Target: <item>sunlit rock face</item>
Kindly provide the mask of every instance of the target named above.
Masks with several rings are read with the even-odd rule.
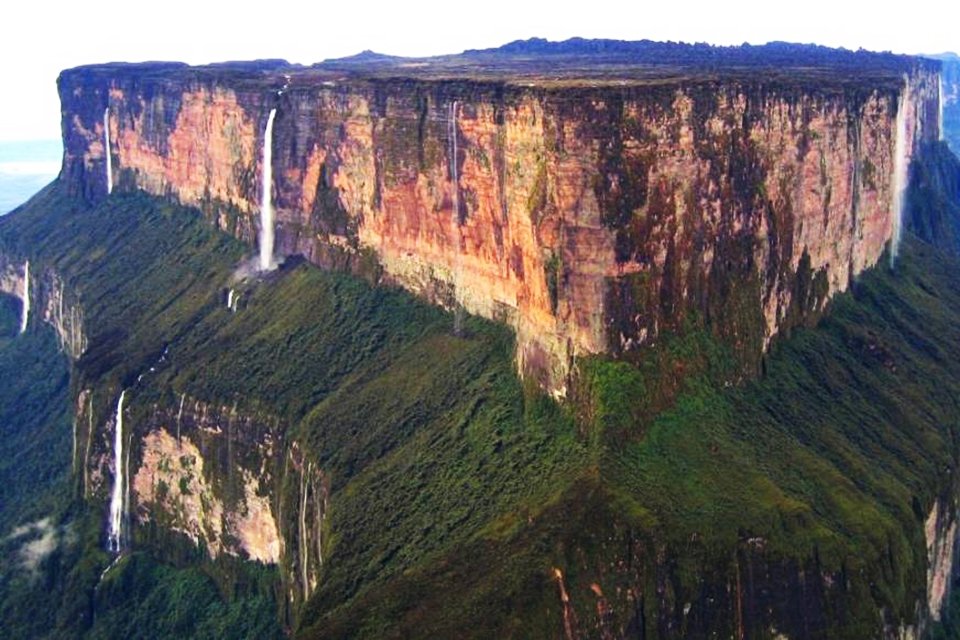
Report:
[[[320,266],[376,275],[434,302],[507,323],[517,331],[517,368],[555,393],[563,394],[578,356],[604,352],[628,358],[689,322],[704,323],[731,346],[747,368],[753,367],[776,334],[815,315],[859,273],[877,263],[894,234],[896,122],[898,108],[906,109],[905,150],[937,137],[939,79],[936,64],[917,62],[902,72],[856,80],[834,70],[816,81],[759,73],[744,77],[676,77],[661,81],[583,82],[441,79],[379,79],[315,68],[245,70],[172,66],[107,66],[66,71],[60,78],[65,145],[63,180],[92,199],[106,195],[104,140],[109,138],[115,189],[138,188],[200,208],[218,226],[253,244],[257,238],[263,135],[269,110],[276,108],[272,155],[278,255],[301,254]],[[104,108],[111,135],[102,135]]]
[[[177,407],[156,407],[147,424],[138,426],[140,459],[131,481],[135,517],[141,527],[150,523],[185,536],[205,549],[212,559],[225,554],[267,564],[279,563],[281,555],[280,528],[277,521],[274,493],[276,434],[252,417],[239,414],[231,408],[213,406],[187,398]]]
[[[951,585],[957,544],[957,523],[954,509],[946,508],[939,499],[934,505],[925,521],[924,529],[928,561],[927,576],[927,602],[930,620],[939,621],[944,613]]]
[[[211,561],[237,559],[280,567],[286,600],[299,607],[317,588],[330,534],[325,529],[330,489],[324,470],[305,457],[301,443],[286,438],[286,425],[274,415],[240,410],[235,406],[205,402],[185,394],[172,394],[167,400],[150,404],[145,412],[127,409],[123,426],[132,450],[129,459],[129,495],[130,548],[180,549],[185,541]],[[79,473],[78,487],[85,499],[107,501],[110,489],[110,447],[116,418],[95,413],[97,389],[82,389],[76,398],[74,464]]]

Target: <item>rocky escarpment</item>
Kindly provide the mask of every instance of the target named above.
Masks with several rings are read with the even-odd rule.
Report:
[[[16,260],[4,255],[0,255],[0,290],[21,300],[24,315],[22,322],[24,327],[38,318],[52,327],[56,333],[60,348],[72,360],[78,359],[86,348],[87,338],[84,331],[83,310],[78,300],[66,286],[59,274],[52,268],[43,269],[37,274],[36,269],[31,273],[28,260]]]
[[[231,565],[271,574],[285,620],[307,637],[381,636],[379,625],[441,638],[478,627],[477,635],[524,637],[601,635],[808,637],[836,632],[867,637],[918,634],[945,611],[956,546],[955,506],[943,483],[950,421],[915,381],[953,383],[953,324],[943,324],[930,290],[951,301],[950,285],[929,285],[913,246],[896,271],[863,277],[860,315],[851,321],[850,295],[836,302],[842,325],[804,334],[823,348],[770,356],[770,389],[751,414],[723,363],[708,363],[717,336],[737,355],[738,371],[753,365],[777,335],[818,315],[828,300],[880,260],[898,234],[897,199],[902,170],[937,137],[936,66],[899,58],[894,68],[786,73],[677,73],[595,79],[378,73],[328,65],[308,70],[272,65],[246,67],[112,66],[66,71],[61,80],[67,148],[60,188],[99,203],[68,218],[96,242],[83,251],[68,237],[47,258],[81,254],[100,281],[91,296],[92,355],[79,368],[74,462],[88,503],[105,516],[117,476],[126,478],[126,557],[147,549],[166,559],[199,561],[228,584]],[[199,208],[217,226],[251,243],[257,236],[264,134],[268,117],[274,122],[272,171],[280,252],[402,286],[434,302],[503,321],[516,329],[519,369],[559,394],[578,370],[577,391],[564,409],[514,380],[500,330],[472,317],[460,335],[436,309],[390,307],[391,292],[294,263],[260,283],[229,280],[243,248],[199,226],[196,215],[135,192],[140,190]],[[603,358],[578,359],[596,352],[658,364],[637,368]],[[931,304],[904,329],[895,311]],[[651,417],[679,395],[676,412]]]
[[[286,442],[283,425],[273,416],[246,413],[233,406],[216,406],[182,395],[167,402],[151,402],[147,412],[125,408],[124,425],[131,460],[125,460],[129,486],[125,509],[126,527],[133,527],[133,543],[137,546],[169,547],[178,538],[188,540],[211,561],[228,557],[281,567],[286,597],[295,611],[315,589],[323,559],[322,527],[328,491],[322,473],[313,462],[306,461],[297,442]],[[80,442],[75,467],[80,469],[84,498],[106,503],[114,477],[111,448],[117,423],[115,414],[98,414],[98,406],[110,406],[94,397],[105,390],[84,389],[78,395],[76,411]],[[136,387],[126,394],[129,403],[135,400]]]
[[[211,407],[182,395],[176,413],[167,408],[157,407],[138,432],[141,459],[131,483],[137,511],[135,515],[140,526],[150,523],[185,535],[197,544],[201,544],[213,559],[225,553],[264,563],[277,563],[280,557],[280,536],[270,497],[274,488],[276,451],[279,447],[277,429],[264,426],[228,407]]]
[[[942,66],[941,77],[941,121],[942,139],[948,143],[954,152],[960,151],[960,57],[955,54],[944,54],[934,57],[940,60]]]
[[[752,368],[775,335],[820,311],[827,300],[877,261],[897,231],[896,156],[910,156],[921,141],[937,139],[938,64],[904,58],[870,67],[869,56],[855,77],[849,68],[782,73],[723,74],[632,71],[601,79],[472,76],[466,71],[417,75],[417,65],[380,72],[329,65],[311,68],[139,66],[99,66],[64,71],[60,79],[65,150],[62,178],[75,193],[96,199],[107,195],[107,154],[117,189],[140,189],[200,207],[217,225],[252,243],[257,235],[263,138],[269,111],[275,109],[272,173],[279,253],[303,255],[316,264],[359,272],[397,284],[437,303],[508,323],[516,329],[518,368],[561,394],[577,357],[600,352],[631,356],[690,322],[704,322],[737,350],[745,367]]]
[[[957,570],[955,559],[958,541],[957,504],[956,497],[946,501],[938,500],[925,521],[925,535],[928,557],[927,588],[927,603],[929,619],[936,622],[941,620],[946,609],[949,595]]]
[[[85,488],[82,575],[90,598],[63,610],[92,636],[106,636],[106,605],[127,584],[143,585],[136,563],[148,556],[179,566],[196,563],[229,595],[241,570],[259,578],[286,621],[303,637],[384,636],[389,631],[412,636],[453,637],[469,629],[484,637],[632,636],[899,637],[920,633],[938,609],[946,621],[955,531],[952,429],[960,370],[956,261],[915,237],[907,238],[896,269],[870,269],[818,327],[780,345],[766,361],[768,375],[742,385],[728,385],[728,355],[708,331],[665,337],[641,368],[608,358],[584,358],[572,399],[560,406],[511,376],[512,335],[491,323],[468,317],[461,335],[450,333],[450,317],[397,291],[311,268],[298,259],[264,279],[239,285],[230,278],[247,247],[204,226],[198,213],[141,193],[118,193],[90,207],[62,195],[68,184],[60,181],[0,226],[4,247],[30,245],[30,279],[54,263],[82,296],[90,343],[74,368],[76,427],[74,467]],[[124,477],[127,546],[114,556],[111,489],[118,474]],[[955,172],[947,164],[927,169],[929,202],[956,197],[942,183]],[[944,160],[923,147],[918,166]],[[906,132],[922,115],[898,119]],[[26,272],[22,253],[13,270]]]
[[[0,291],[17,298],[21,301],[21,327],[25,323],[24,318],[29,322],[29,309],[31,294],[28,281],[30,278],[28,261],[23,261],[18,264],[8,258],[3,261],[2,269],[0,269]]]

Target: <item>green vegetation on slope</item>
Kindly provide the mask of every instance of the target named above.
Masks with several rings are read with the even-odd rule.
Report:
[[[76,365],[75,389],[94,387],[99,419],[108,415],[121,385],[134,387],[130,411],[136,424],[155,403],[173,408],[179,394],[280,421],[285,444],[297,442],[330,482],[321,582],[299,616],[300,637],[550,637],[564,634],[564,619],[588,636],[610,633],[669,637],[719,634],[774,635],[855,638],[879,635],[884,622],[912,621],[924,596],[926,561],[922,524],[935,499],[953,492],[960,424],[960,289],[957,260],[929,245],[908,240],[895,271],[876,268],[835,301],[817,328],[797,331],[765,358],[763,378],[734,387],[735,355],[695,325],[663,340],[635,365],[602,358],[582,359],[571,399],[562,407],[516,379],[509,331],[472,317],[462,336],[452,335],[452,317],[407,295],[293,261],[261,283],[242,283],[240,311],[225,310],[222,295],[245,249],[204,226],[198,215],[145,196],[117,194],[89,211],[50,188],[13,218],[0,222],[0,243],[7,251],[57,269],[83,304],[91,348]],[[60,627],[99,637],[124,637],[154,620],[158,635],[257,637],[280,633],[267,613],[277,610],[279,571],[237,568],[164,539],[151,539],[97,582],[109,559],[102,549],[102,504],[93,503],[69,525],[79,542],[43,571]],[[280,477],[270,490],[291,531],[296,479]],[[159,370],[136,382],[167,345],[170,353]]]
[[[89,347],[78,364],[82,384],[131,383],[134,376],[154,362],[164,345],[189,332],[202,316],[220,305],[219,294],[245,250],[241,244],[206,227],[197,213],[141,195],[117,196],[93,210],[65,195],[55,182],[19,211],[3,219],[0,229],[0,246],[13,253],[31,256],[38,274],[42,267],[53,267],[65,280],[66,287],[78,296],[83,306]]]
[[[524,389],[514,373],[512,336],[504,329],[477,319],[468,319],[463,336],[452,336],[452,317],[400,291],[374,287],[344,275],[326,273],[295,261],[260,284],[240,284],[241,310],[234,315],[223,307],[223,290],[244,253],[241,245],[205,227],[197,215],[141,195],[117,195],[90,211],[62,196],[54,186],[0,228],[0,240],[12,254],[27,255],[39,266],[54,266],[83,304],[90,347],[77,364],[75,388],[95,388],[97,422],[107,420],[121,385],[133,388],[128,407],[136,424],[152,402],[174,403],[181,392],[212,403],[236,404],[241,412],[275,415],[319,463],[333,489],[330,529],[332,561],[320,601],[334,606],[377,581],[402,572],[441,553],[448,553],[487,528],[503,528],[539,510],[587,458],[572,418],[534,389]],[[86,550],[70,577],[90,593],[94,635],[122,634],[129,622],[118,602],[93,590],[109,558],[101,552],[100,513],[88,520],[81,546]],[[154,550],[158,557],[199,563],[222,590],[234,579],[226,567],[170,548]],[[158,568],[143,571],[157,599],[181,579],[191,589],[197,575]],[[165,346],[170,346],[166,364],[137,384],[136,376],[153,364]],[[103,588],[132,569],[123,561],[107,575]],[[172,609],[161,616],[175,626],[178,614]]]
[[[570,415],[533,388],[524,388],[514,372],[512,335],[502,327],[472,317],[466,322],[463,336],[453,336],[451,316],[400,291],[374,287],[345,275],[326,273],[301,263],[272,276],[266,285],[244,289],[240,313],[219,309],[200,320],[189,334],[171,344],[169,367],[159,372],[152,385],[227,405],[237,401],[240,412],[257,410],[280,417],[287,426],[286,438],[300,443],[328,479],[332,491],[326,555],[331,558],[311,610],[333,609],[366,588],[457,548],[490,527],[501,527],[537,511],[580,472],[590,457]],[[295,480],[280,488],[289,530],[295,527]]]
[[[960,310],[960,290],[954,277],[960,264],[914,241],[892,273],[877,269],[859,280],[852,295],[840,297],[816,330],[801,331],[769,358],[764,379],[727,391],[693,380],[675,408],[657,418],[646,438],[609,455],[609,487],[642,511],[647,529],[688,556],[728,554],[746,539],[762,539],[766,555],[803,563],[815,558],[820,571],[859,575],[837,599],[849,617],[840,626],[847,635],[875,635],[877,609],[882,607],[899,619],[911,619],[914,603],[924,597],[926,559],[921,524],[936,497],[951,493],[960,425],[960,329],[955,320]],[[680,591],[695,595],[702,565],[677,563]],[[696,531],[696,546],[683,540]]]
[[[19,336],[21,302],[12,296],[0,295],[0,381],[0,458],[0,537],[5,536],[18,524],[43,518],[63,502],[61,495],[68,479],[71,444],[71,408],[68,396],[68,369],[66,358],[58,352],[56,337],[51,329],[34,322],[33,329]]]
[[[215,567],[173,568],[140,553],[124,560],[100,581],[110,559],[103,549],[104,504],[74,502],[69,481],[71,443],[67,367],[51,330],[37,321],[25,336],[8,337],[8,329],[18,325],[19,303],[4,298],[0,313],[0,379],[4,379],[4,437],[2,455],[4,489],[3,525],[27,524],[45,516],[49,519],[2,543],[7,559],[0,575],[0,628],[7,637],[181,637],[264,638],[281,636],[274,591],[276,570],[268,570],[266,579],[242,569],[230,572],[232,598],[226,598]],[[54,267],[83,305],[90,348],[75,366],[73,388],[100,387],[99,422],[111,411],[117,389],[154,361],[165,344],[188,331],[201,315],[218,307],[217,294],[244,250],[239,244],[208,229],[196,214],[143,197],[117,198],[94,210],[64,196],[54,183],[16,213],[0,219],[0,246],[12,256],[30,256],[34,274]],[[7,430],[19,425],[19,430],[8,438]],[[50,552],[37,556],[35,552],[44,547]]]
[[[59,353],[56,338],[52,330],[35,322],[27,333],[19,335],[21,305],[19,299],[0,294],[0,386],[0,540],[0,620],[4,621],[1,628],[18,633],[7,633],[7,637],[38,637],[46,629],[52,628],[57,611],[48,605],[49,590],[62,593],[63,585],[48,584],[41,575],[60,570],[62,555],[55,547],[71,538],[70,527],[62,527],[63,512],[68,504],[71,440],[71,420],[68,393],[68,367],[65,357]]]
[[[600,358],[581,363],[580,411],[586,439],[599,443],[596,477],[574,476],[563,485],[570,487],[537,516],[473,539],[465,546],[375,588],[303,633],[303,637],[380,636],[402,637],[540,635],[537,610],[554,616],[550,636],[562,633],[559,594],[550,568],[561,568],[582,629],[644,627],[649,635],[701,635],[742,625],[751,637],[767,636],[772,618],[786,634],[858,638],[879,635],[882,609],[890,620],[913,620],[915,602],[925,600],[926,549],[921,525],[935,499],[952,491],[960,421],[960,285],[953,276],[960,268],[958,261],[918,241],[909,241],[894,273],[878,268],[858,281],[851,294],[839,297],[816,329],[799,331],[767,358],[765,377],[737,388],[723,383],[733,364],[722,348],[698,332],[667,340],[642,369]],[[728,590],[748,567],[759,611],[736,612]],[[673,375],[682,381],[675,405],[650,420],[648,408]],[[829,577],[833,590],[807,582],[807,600],[798,597],[802,571]],[[597,613],[596,585],[614,611],[606,621]],[[532,620],[505,604],[514,601]]]
[[[144,553],[134,553],[121,561],[121,566],[109,574],[97,590],[97,617],[89,633],[90,637],[122,640],[130,638],[164,640],[171,638],[190,638],[214,640],[229,638],[269,639],[283,637],[277,628],[275,604],[265,595],[270,593],[269,583],[261,587],[262,595],[224,601],[216,585],[209,575],[195,568],[175,569],[157,562]],[[267,574],[267,581],[275,577]]]

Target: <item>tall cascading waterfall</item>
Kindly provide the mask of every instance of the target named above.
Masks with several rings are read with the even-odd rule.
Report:
[[[463,311],[462,304],[456,298],[459,293],[460,284],[462,273],[462,236],[460,218],[458,163],[457,165],[458,145],[457,118],[458,101],[452,101],[448,121],[448,138],[450,142],[450,173],[453,191],[452,205],[453,217],[452,221],[456,234],[455,240],[457,244],[455,258],[454,287],[455,304],[454,315],[454,335],[460,335],[462,331]]]
[[[114,455],[114,482],[110,505],[110,516],[108,538],[108,550],[119,554],[123,547],[123,531],[125,503],[126,461],[124,457],[123,424],[123,408],[126,390],[122,390],[117,403],[115,422]]]
[[[274,253],[275,232],[274,227],[274,215],[272,205],[272,131],[276,111],[274,107],[269,114],[264,135],[264,144],[262,156],[262,189],[261,212],[261,223],[259,243],[260,252],[259,259],[259,270],[264,271],[272,270],[275,266]]]
[[[28,325],[30,310],[30,278],[29,261],[25,261],[24,269],[23,297],[20,330],[21,334],[25,333]]]
[[[106,108],[103,115],[104,139],[104,144],[106,163],[106,170],[107,190],[108,194],[112,193],[113,184],[112,171],[112,162],[110,138],[109,119],[109,108]]]
[[[896,136],[894,152],[893,199],[893,224],[890,260],[893,268],[899,252],[899,247],[901,240],[904,208],[908,181],[908,152],[907,129],[907,113],[909,102],[908,92],[910,86],[906,85],[903,93],[898,100],[896,120]]]

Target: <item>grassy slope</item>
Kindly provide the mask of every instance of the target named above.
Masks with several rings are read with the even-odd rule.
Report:
[[[237,243],[211,232],[193,213],[138,197],[120,198],[93,211],[63,196],[55,185],[44,190],[22,209],[0,220],[0,245],[12,255],[29,255],[36,274],[53,265],[83,302],[90,349],[75,366],[74,387],[93,386],[100,390],[98,416],[110,411],[117,387],[153,361],[164,344],[181,335],[204,314],[217,307],[217,293],[243,250]],[[87,633],[92,637],[132,637],[130,630],[136,628],[136,637],[272,637],[279,634],[271,587],[250,586],[228,603],[209,575],[193,570],[176,570],[137,554],[113,571],[95,592],[99,577],[109,560],[102,548],[103,511],[98,507],[85,510],[70,502],[70,488],[64,476],[70,465],[70,438],[65,367],[50,330],[38,324],[21,342],[29,347],[45,340],[46,349],[20,350],[9,365],[20,371],[52,349],[51,365],[30,378],[3,374],[3,380],[18,380],[34,389],[59,381],[49,373],[60,370],[60,399],[47,410],[61,410],[60,422],[46,420],[32,430],[31,438],[59,427],[58,441],[38,439],[43,465],[30,453],[29,468],[39,471],[56,463],[62,475],[56,498],[43,504],[62,534],[55,552],[33,573],[9,563],[0,588],[0,627],[8,637],[58,637]],[[124,589],[112,589],[110,584],[130,582],[128,569],[135,576],[137,601],[132,604]],[[24,502],[37,500],[39,487],[20,483],[19,497]],[[24,519],[5,502],[2,516]],[[3,462],[25,460],[10,455],[5,445]],[[246,615],[250,618],[243,626],[235,622]]]
[[[525,390],[514,374],[512,337],[504,329],[477,319],[468,320],[464,337],[453,336],[451,316],[413,300],[409,295],[301,265],[279,276],[272,284],[244,294],[244,309],[234,316],[225,311],[209,315],[184,339],[171,347],[172,367],[158,377],[158,384],[210,399],[239,399],[241,408],[259,408],[284,418],[290,436],[306,446],[332,484],[331,561],[314,608],[336,607],[359,591],[459,547],[507,511],[537,509],[580,469],[588,455],[570,416],[537,392]]]
[[[630,588],[656,594],[658,567],[669,575],[668,609],[693,602],[689,624],[720,628],[734,624],[733,616],[709,611],[704,599],[712,581],[725,586],[750,539],[762,539],[764,561],[773,565],[803,567],[848,576],[849,584],[832,595],[830,619],[813,620],[807,631],[855,638],[878,633],[879,607],[909,620],[925,586],[925,549],[921,524],[935,497],[950,489],[950,470],[955,467],[960,416],[960,328],[955,321],[960,309],[957,261],[919,242],[909,241],[895,274],[881,268],[862,277],[852,294],[840,297],[817,329],[800,331],[767,359],[765,378],[738,388],[722,385],[727,364],[722,351],[706,336],[691,335],[662,349],[658,371],[643,371],[600,359],[582,365],[590,436],[600,450],[597,472],[567,479],[569,488],[533,519],[503,517],[504,527],[490,527],[465,546],[369,591],[329,617],[318,616],[303,637],[378,636],[388,629],[394,637],[493,634],[527,636],[562,633],[558,591],[551,577],[552,566],[562,569],[584,628],[596,626],[593,584],[599,585],[620,614],[617,626],[626,627],[631,602],[609,595]],[[649,422],[641,417],[651,388],[669,370],[700,371],[686,378],[676,405]],[[648,557],[631,576],[615,567],[629,559],[628,544],[610,546],[610,539],[633,540]],[[645,611],[648,634],[656,630],[657,611],[648,594]]]
[[[105,206],[90,210],[62,195],[55,182],[17,213],[4,218],[0,233],[0,243],[10,251],[26,253],[43,266],[52,266],[65,278],[67,287],[81,297],[90,347],[77,365],[83,383],[126,382],[155,360],[165,344],[188,332],[202,316],[218,306],[218,295],[243,252],[241,244],[209,230],[193,212],[160,204],[155,200],[138,196],[118,197]]]
[[[693,384],[674,409],[657,419],[646,438],[610,455],[610,485],[634,504],[658,536],[684,549],[683,533],[697,532],[705,552],[720,554],[745,538],[764,537],[768,554],[801,561],[816,556],[822,569],[863,576],[842,599],[851,610],[848,633],[871,633],[876,619],[860,599],[909,619],[924,582],[925,552],[920,523],[938,494],[951,489],[949,470],[955,467],[960,426],[960,327],[954,321],[960,311],[960,289],[954,277],[960,264],[918,243],[912,243],[892,275],[882,268],[867,275],[856,285],[854,295],[841,297],[816,330],[802,331],[770,357],[764,379],[726,392],[706,384]],[[696,575],[679,570],[683,589],[694,590]]]
[[[536,392],[525,391],[513,372],[511,335],[490,323],[469,319],[464,337],[451,336],[452,317],[397,291],[373,287],[351,278],[293,264],[265,284],[245,290],[240,313],[232,314],[223,309],[222,290],[243,253],[240,245],[206,228],[193,214],[142,196],[115,196],[107,203],[87,212],[53,188],[44,193],[0,228],[0,241],[13,253],[28,253],[36,266],[54,265],[83,301],[91,347],[77,364],[77,386],[94,386],[98,415],[107,416],[121,383],[129,387],[169,344],[169,364],[134,387],[130,411],[137,415],[137,403],[175,398],[181,391],[212,402],[239,402],[240,411],[259,411],[278,416],[320,461],[333,486],[333,553],[344,560],[333,565],[327,583],[335,604],[362,587],[409,568],[434,555],[451,551],[510,508],[535,509],[584,458],[584,445],[578,440],[572,419]],[[86,553],[71,578],[90,589],[108,558],[98,550],[95,513],[87,522]],[[116,602],[97,600],[94,633],[107,636],[125,627]],[[140,570],[158,594],[169,588],[170,579],[163,569]],[[125,562],[108,579],[122,581]],[[161,617],[176,620],[173,611]]]
[[[52,626],[57,612],[46,605],[49,590],[62,591],[62,586],[45,584],[38,575],[60,565],[61,559],[57,553],[44,557],[36,571],[27,565],[30,549],[40,544],[45,532],[34,528],[19,535],[12,533],[15,527],[41,521],[51,516],[48,525],[54,536],[69,535],[69,530],[61,529],[58,515],[68,502],[71,441],[71,424],[67,361],[58,351],[56,338],[52,330],[37,323],[26,334],[18,335],[21,306],[16,298],[2,294],[0,298],[0,404],[0,560],[0,618],[22,632],[18,637],[35,637]]]
[[[68,394],[68,369],[65,357],[59,353],[55,334],[48,328],[34,322],[34,329],[18,336],[21,310],[20,300],[3,294],[0,298],[0,380],[5,381],[0,387],[0,505],[0,537],[6,536],[13,527],[24,522],[42,518],[58,503],[57,494],[62,493],[69,472],[71,443],[71,410]]]

